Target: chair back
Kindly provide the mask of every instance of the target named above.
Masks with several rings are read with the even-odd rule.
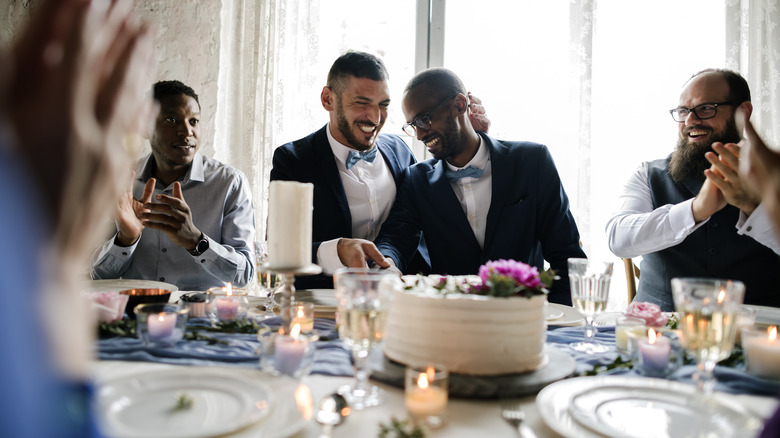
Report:
[[[632,258],[622,258],[624,265],[626,276],[628,299],[627,303],[630,304],[634,298],[636,294],[637,290],[637,282],[640,276],[640,270],[634,263]]]

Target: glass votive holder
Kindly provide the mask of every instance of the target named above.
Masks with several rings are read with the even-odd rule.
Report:
[[[136,306],[134,310],[136,317],[136,327],[137,335],[144,345],[152,347],[169,347],[174,345],[182,339],[186,330],[189,309],[173,304],[147,303]]]
[[[643,319],[627,316],[621,316],[617,318],[615,328],[615,342],[617,351],[624,357],[630,357],[629,343],[628,334],[633,331],[644,334],[646,333],[645,322]]]
[[[449,372],[440,365],[429,364],[422,366],[408,366],[405,371],[405,404],[407,411],[414,422],[433,428],[441,427],[444,423],[448,399],[448,384]]]
[[[290,334],[263,328],[257,333],[261,348],[260,364],[263,371],[272,375],[287,375],[299,379],[310,373],[314,362],[315,347],[314,342],[319,338],[315,331],[308,334],[300,333],[300,326],[294,326]]]
[[[289,309],[281,308],[279,314],[282,319],[287,319],[291,321],[290,325],[291,327],[296,324],[300,324],[301,332],[305,334],[310,333],[314,330],[314,304],[310,302],[299,302],[293,301],[291,306]]]
[[[682,364],[684,352],[677,335],[675,331],[663,328],[659,329],[649,328],[647,337],[637,339],[637,345],[635,353],[634,365],[636,370],[642,375],[650,377],[666,377],[678,369]]]
[[[745,354],[747,371],[751,374],[774,379],[780,378],[780,340],[777,339],[777,327],[773,326],[767,327],[751,326],[742,328],[742,346]]]
[[[742,307],[739,312],[737,318],[737,330],[735,340],[736,344],[742,344],[742,332],[743,328],[749,327],[753,327],[755,323],[756,319],[756,309],[747,307]]]
[[[231,322],[246,317],[249,306],[248,292],[244,289],[234,288],[229,285],[224,287],[215,287],[207,290],[206,311],[206,315],[213,323],[222,322]]]

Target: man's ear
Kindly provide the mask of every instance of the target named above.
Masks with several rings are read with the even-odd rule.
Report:
[[[751,117],[753,106],[751,101],[745,101],[740,104],[736,109],[735,107],[735,114],[737,109],[740,109],[745,112],[745,116],[748,120]]]
[[[459,116],[463,115],[467,115],[468,111],[468,98],[464,94],[460,93],[454,98],[458,112],[457,115]]]
[[[335,100],[336,96],[332,89],[328,86],[324,86],[321,93],[321,102],[324,108],[328,111],[334,111],[336,104]]]

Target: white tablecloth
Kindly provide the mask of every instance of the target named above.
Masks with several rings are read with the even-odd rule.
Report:
[[[496,438],[517,436],[514,430],[500,418],[499,401],[489,400],[472,400],[450,399],[447,412],[448,424],[442,428],[431,432],[428,436],[432,438],[440,437],[457,438],[489,437]],[[377,384],[385,390],[386,399],[384,405],[359,411],[353,411],[345,423],[334,430],[333,437],[377,437],[379,422],[389,423],[391,417],[406,418],[403,395],[403,390],[383,384]],[[186,372],[188,367],[172,365],[142,362],[100,361],[94,363],[94,375],[98,384],[112,379],[159,370],[176,369]],[[310,387],[315,405],[318,400],[343,385],[351,382],[352,378],[311,375],[303,379],[303,383]],[[736,401],[750,410],[764,417],[769,416],[777,404],[776,398],[718,393],[718,397],[728,397],[732,401]],[[544,423],[535,404],[535,397],[531,396],[521,399],[526,415],[527,423],[536,433],[539,438],[560,436]],[[263,431],[260,423],[257,427],[253,427],[228,435],[233,438],[277,436]],[[320,426],[312,418],[303,430],[292,436],[296,438],[319,437]],[[223,367],[226,371],[243,375],[251,379],[263,379],[270,378],[258,370],[245,369],[234,367]]]

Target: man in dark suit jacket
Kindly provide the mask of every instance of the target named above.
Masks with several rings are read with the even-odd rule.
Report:
[[[306,288],[331,288],[333,283],[329,274],[341,266],[366,266],[366,259],[381,257],[370,241],[376,237],[393,203],[403,170],[417,161],[410,149],[399,137],[379,133],[386,119],[389,102],[388,73],[382,61],[371,54],[360,52],[349,52],[335,60],[328,76],[328,81],[321,94],[321,104],[329,112],[330,120],[326,126],[306,137],[277,148],[274,154],[271,180],[287,180],[314,183],[313,242],[313,262],[323,266],[324,275],[310,277],[298,277],[295,286]],[[412,238],[417,252],[408,272],[428,272],[427,252],[418,232]],[[352,260],[341,259],[340,254],[345,247],[356,249],[358,255]]]
[[[409,122],[403,127],[424,143],[434,158],[417,164],[406,170],[395,204],[375,243],[381,253],[390,257],[402,271],[415,250],[414,234],[422,229],[429,250],[432,272],[443,274],[476,274],[480,266],[489,260],[514,259],[542,268],[545,258],[560,277],[553,286],[548,300],[571,305],[567,259],[586,257],[579,244],[579,234],[555,166],[546,147],[535,143],[498,141],[474,129],[468,117],[468,98],[464,86],[455,74],[445,69],[428,69],[415,76],[406,87],[403,102],[403,112]]]

